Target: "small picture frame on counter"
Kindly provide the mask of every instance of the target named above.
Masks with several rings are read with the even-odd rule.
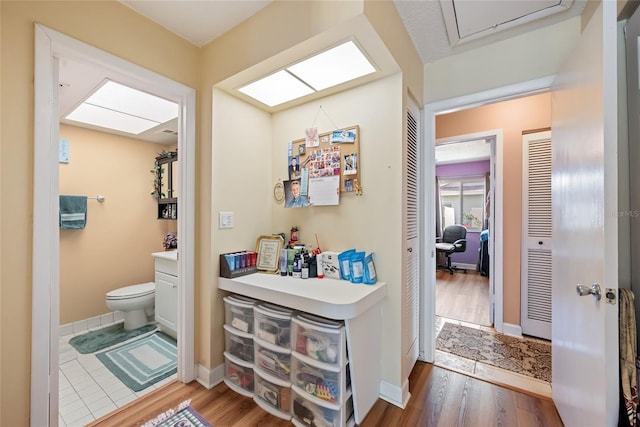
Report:
[[[278,271],[279,267],[281,250],[284,246],[284,240],[282,236],[278,235],[262,235],[257,238],[256,245],[257,259],[256,266],[257,270],[270,273],[274,273]]]

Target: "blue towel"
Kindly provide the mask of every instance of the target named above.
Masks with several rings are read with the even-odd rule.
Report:
[[[59,223],[61,229],[81,229],[85,228],[87,211],[87,196],[69,196],[59,195],[59,208],[60,212]]]
[[[487,240],[488,240],[489,236],[489,231],[487,228],[480,233],[480,240],[481,242]]]

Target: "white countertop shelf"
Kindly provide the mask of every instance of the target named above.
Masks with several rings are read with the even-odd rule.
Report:
[[[160,258],[169,260],[176,261],[177,259],[178,252],[175,250],[170,250],[172,251],[156,252],[151,255],[155,258]]]
[[[386,286],[385,282],[379,282],[374,285],[354,284],[347,281],[324,278],[320,279],[315,278],[303,279],[264,273],[256,273],[231,279],[219,277],[218,285],[219,289],[247,296],[313,314],[337,320],[352,319],[364,313],[383,299],[386,295]]]

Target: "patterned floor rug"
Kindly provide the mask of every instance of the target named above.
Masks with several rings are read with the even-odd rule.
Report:
[[[140,391],[159,381],[172,375],[177,372],[177,352],[176,341],[161,332],[157,332],[148,336],[127,344],[96,354],[97,358],[117,377],[133,391]]]
[[[493,333],[447,322],[443,327],[437,338],[436,349],[455,355],[515,372],[551,383],[551,345],[535,341],[519,339],[501,334]]]
[[[73,346],[79,353],[84,354],[94,353],[95,352],[128,340],[132,338],[150,332],[158,327],[153,324],[146,325],[140,328],[129,331],[125,330],[122,322],[103,328],[80,335],[74,337],[69,340],[69,344]]]
[[[159,415],[155,418],[145,423],[140,427],[213,427],[193,408],[190,405],[191,399],[182,403],[181,403],[177,410],[171,409]]]

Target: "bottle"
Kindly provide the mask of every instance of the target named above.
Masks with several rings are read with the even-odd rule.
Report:
[[[293,265],[293,272],[292,276],[295,278],[301,278],[301,274],[302,262],[300,254],[296,254]]]
[[[287,276],[288,273],[287,268],[287,249],[282,249],[281,251],[280,268],[280,272],[281,276]]]
[[[323,277],[323,266],[322,257],[323,259],[322,253],[320,253],[316,255],[317,263],[317,277],[318,279],[322,279]]]
[[[309,277],[309,266],[306,262],[302,264],[301,274],[301,278],[304,279],[310,278]]]

